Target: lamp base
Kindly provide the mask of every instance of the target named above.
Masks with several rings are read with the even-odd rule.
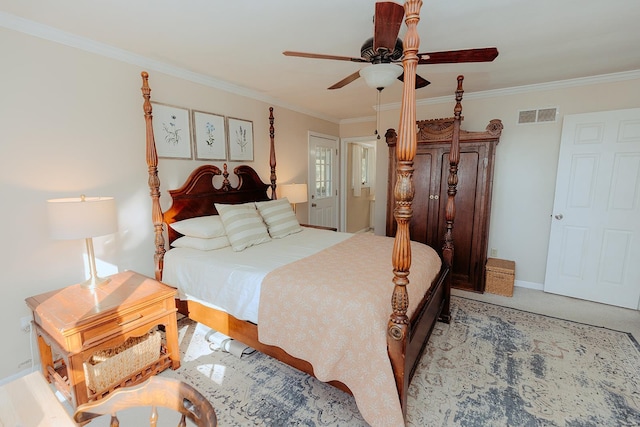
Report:
[[[95,263],[95,257],[93,247],[92,238],[86,238],[87,255],[88,257],[90,272],[90,278],[81,284],[81,287],[92,289],[97,289],[99,286],[107,284],[110,280],[110,278],[102,278],[98,276]]]
[[[81,287],[89,289],[96,289],[101,286],[105,285],[110,282],[111,278],[103,278],[95,276],[93,276],[88,279],[80,284]]]

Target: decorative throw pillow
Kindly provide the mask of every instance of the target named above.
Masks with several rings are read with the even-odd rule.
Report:
[[[233,205],[221,204],[214,204],[221,218],[228,238],[234,251],[242,251],[248,247],[270,241],[271,239],[264,223],[253,202],[249,203]]]
[[[287,198],[275,200],[254,203],[267,226],[269,234],[273,238],[281,238],[294,233],[302,231],[302,227],[300,225]]]
[[[171,224],[170,227],[177,232],[185,236],[201,238],[213,238],[223,236],[225,235],[225,228],[219,215],[212,215],[190,218],[185,220],[177,221]]]
[[[203,238],[184,236],[177,239],[172,242],[172,246],[178,248],[190,248],[204,251],[215,250],[230,246],[230,242],[226,235],[212,238]]]

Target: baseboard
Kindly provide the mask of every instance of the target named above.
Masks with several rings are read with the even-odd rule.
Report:
[[[516,280],[514,284],[515,286],[525,288],[537,290],[544,290],[544,285],[539,283],[523,281],[521,280]]]
[[[40,366],[34,366],[33,368],[31,367],[28,368],[18,372],[14,374],[1,379],[0,380],[0,386],[4,385],[15,380],[28,374],[40,368],[38,367]]]

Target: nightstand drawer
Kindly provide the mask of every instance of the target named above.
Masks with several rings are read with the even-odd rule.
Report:
[[[134,312],[124,313],[120,316],[109,319],[105,322],[88,329],[81,332],[81,347],[84,348],[95,346],[116,336],[121,336],[126,333],[142,326],[146,326],[146,330],[140,334],[146,333],[152,326],[156,326],[152,322],[161,318],[169,313],[162,304],[154,304],[154,305],[146,307]]]

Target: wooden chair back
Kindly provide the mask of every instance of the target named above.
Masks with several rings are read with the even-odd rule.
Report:
[[[129,387],[120,388],[103,399],[83,404],[78,407],[74,414],[75,423],[84,424],[99,416],[111,414],[111,427],[119,427],[119,421],[116,413],[129,408],[147,406],[151,406],[150,427],[156,427],[158,418],[157,407],[164,407],[178,412],[182,414],[178,427],[185,427],[187,417],[199,427],[213,427],[217,425],[217,418],[213,406],[201,393],[191,386],[178,380],[155,376],[153,376],[141,384]]]

